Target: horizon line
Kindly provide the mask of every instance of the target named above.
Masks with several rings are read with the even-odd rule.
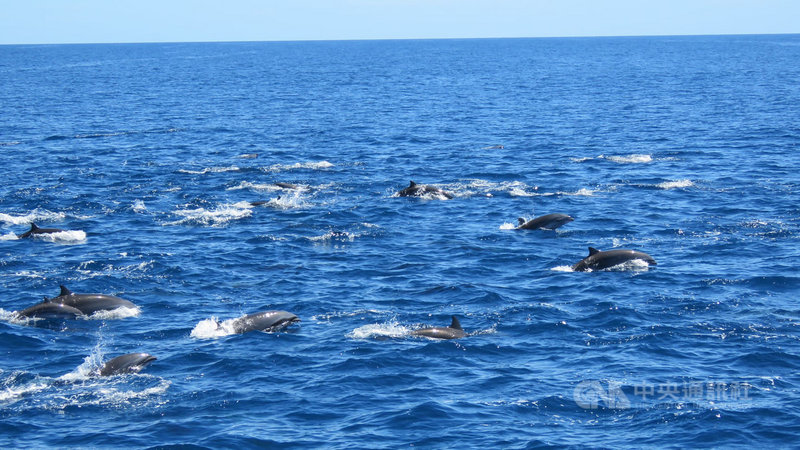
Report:
[[[53,42],[31,43],[0,43],[0,46],[39,46],[74,45],[138,45],[161,44],[240,43],[286,43],[309,42],[355,42],[378,41],[421,41],[444,40],[485,40],[516,39],[579,39],[602,38],[633,38],[656,37],[712,37],[735,36],[785,36],[800,35],[799,31],[789,33],[716,33],[694,34],[676,34],[608,35],[575,35],[553,36],[506,36],[484,37],[447,37],[393,38],[353,38],[331,39],[276,39],[254,40],[198,40],[176,41],[167,40],[161,41],[108,41],[86,42]]]

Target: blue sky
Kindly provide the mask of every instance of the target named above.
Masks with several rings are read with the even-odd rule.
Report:
[[[794,0],[264,0],[0,0],[0,44],[217,41],[381,39],[654,35],[800,33],[800,1]]]

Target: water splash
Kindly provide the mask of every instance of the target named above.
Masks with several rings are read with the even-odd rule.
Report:
[[[147,211],[147,207],[145,205],[144,201],[137,199],[137,201],[136,199],[131,207],[131,209],[135,212],[139,212],[139,213]]]
[[[164,223],[169,226],[191,224],[215,227],[222,227],[235,220],[239,220],[248,217],[252,214],[252,210],[253,206],[248,202],[240,202],[232,204],[222,204],[211,210],[204,208],[176,210],[174,214],[183,218],[176,221]]]
[[[210,173],[217,173],[232,172],[242,170],[237,166],[228,166],[226,167],[210,167],[199,170],[182,169],[178,169],[178,173],[195,174],[200,175]]]
[[[98,343],[93,349],[91,354],[85,357],[83,362],[71,372],[68,373],[58,378],[59,380],[71,382],[79,381],[88,379],[94,374],[98,372],[103,365],[104,357],[104,353],[100,344]]]
[[[31,238],[44,241],[67,245],[84,243],[87,237],[85,232],[81,230],[65,230],[59,232],[51,233],[37,234],[31,235]]]
[[[141,309],[138,307],[131,308],[127,307],[120,307],[112,310],[103,310],[94,312],[94,313],[86,318],[90,320],[108,320],[123,319],[133,317],[138,317],[141,313]]]
[[[221,322],[215,317],[202,320],[194,327],[190,333],[190,337],[198,339],[205,339],[216,338],[233,334],[232,327],[227,330],[223,328]]]
[[[277,172],[294,170],[301,169],[321,170],[330,168],[335,165],[327,161],[323,160],[324,161],[313,162],[309,162],[290,164],[276,164],[269,167],[264,170],[271,172]]]
[[[375,339],[398,338],[407,336],[412,330],[411,328],[401,325],[396,322],[389,322],[391,323],[375,324],[370,324],[361,326],[355,329],[345,336],[352,339],[366,340],[364,339]]]
[[[356,237],[360,236],[359,234],[347,232],[337,231],[332,230],[322,235],[308,238],[311,241],[317,243],[347,242],[353,242]]]
[[[687,179],[682,180],[668,181],[660,183],[655,185],[657,188],[666,190],[678,188],[684,188],[693,186],[695,184],[691,180]]]
[[[597,158],[603,158],[608,160],[614,162],[622,164],[632,164],[649,163],[653,161],[652,155],[646,154],[630,154],[632,155],[614,156],[604,156],[602,155]]]
[[[27,214],[19,215],[15,215],[4,213],[0,213],[0,221],[10,225],[23,225],[21,224],[29,225],[34,222],[42,222],[46,223],[51,222],[56,222],[64,220],[66,216],[64,213],[59,213],[46,210],[41,210],[37,208]]]

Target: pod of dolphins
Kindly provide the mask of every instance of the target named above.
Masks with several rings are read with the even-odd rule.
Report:
[[[13,314],[16,319],[34,318],[38,319],[59,320],[85,318],[102,311],[111,311],[120,308],[136,308],[135,304],[127,300],[112,295],[92,293],[74,293],[61,284],[59,296],[50,298],[44,297],[43,301]],[[604,270],[632,261],[640,261],[648,265],[657,265],[655,259],[646,253],[634,250],[622,249],[602,251],[589,246],[589,255],[572,266],[572,271],[579,272]],[[250,314],[234,319],[231,326],[234,333],[242,334],[252,331],[273,332],[280,331],[292,324],[301,321],[296,315],[287,311],[269,310]],[[91,373],[96,376],[106,376],[133,373],[137,373],[158,358],[146,353],[129,353],[114,358],[104,363],[102,367]],[[516,230],[554,230],[574,220],[568,214],[552,213],[529,220],[519,217]],[[456,316],[452,316],[451,324],[446,327],[432,327],[415,329],[409,335],[435,339],[457,339],[468,336]],[[409,186],[396,193],[398,197],[424,197],[444,199],[454,199],[453,194],[431,185],[418,184],[411,180]],[[66,231],[58,228],[41,228],[32,222],[30,230],[17,236],[20,239]],[[284,189],[298,189],[298,186],[285,183],[274,183],[278,187]],[[256,207],[267,202],[251,202]]]

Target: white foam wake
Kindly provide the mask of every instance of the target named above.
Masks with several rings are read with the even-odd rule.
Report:
[[[84,243],[86,240],[86,233],[81,230],[65,230],[58,232],[52,233],[32,234],[29,238],[50,242],[64,244],[75,244]],[[7,240],[15,240],[19,239],[18,234],[12,232],[0,236],[0,241]]]
[[[320,170],[329,168],[334,166],[333,164],[327,161],[323,160],[324,161],[313,162],[309,162],[290,164],[276,164],[269,167],[264,170],[272,172],[277,172],[300,169],[305,169]]]
[[[51,233],[35,234],[31,235],[32,238],[50,242],[65,244],[74,244],[86,242],[86,233],[81,230],[65,230],[59,232]]]
[[[613,155],[609,156],[603,155],[599,155],[596,157],[573,157],[569,158],[574,162],[578,162],[579,163],[596,159],[603,159],[622,164],[649,163],[653,161],[652,155],[646,154],[633,154],[629,155]]]
[[[655,187],[666,190],[678,188],[684,188],[693,186],[695,184],[691,180],[687,179],[682,179],[684,180],[679,180],[663,182],[655,185],[657,186]]]
[[[64,213],[58,213],[45,210],[41,210],[37,208],[29,213],[21,215],[15,215],[3,213],[0,213],[0,221],[10,225],[23,225],[21,224],[29,225],[34,222],[57,222],[62,220],[66,217]]]
[[[355,329],[345,336],[352,339],[369,339],[392,338],[397,338],[407,336],[412,330],[412,329],[394,322],[389,323],[377,324],[370,324],[361,326]]]
[[[194,224],[206,226],[219,227],[227,225],[229,222],[251,216],[253,206],[248,202],[238,202],[233,204],[222,204],[213,209],[202,208],[177,210],[174,214],[183,218],[176,221],[166,223],[165,225],[175,225]]]
[[[227,167],[211,167],[198,170],[183,169],[179,169],[178,172],[182,173],[191,174],[198,174],[217,173],[221,173],[234,171],[238,171],[241,169],[236,166],[229,166]]]
[[[626,261],[617,265],[598,270],[601,271],[608,271],[612,272],[621,271],[645,271],[649,270],[650,266],[646,261],[639,259],[635,259]],[[571,266],[565,265],[563,266],[557,266],[550,269],[551,271],[562,272],[574,272]],[[592,272],[593,270],[589,269],[584,272]]]
[[[599,156],[613,162],[624,164],[639,163],[648,163],[653,161],[652,155],[647,154],[630,154],[632,155],[614,156]]]

